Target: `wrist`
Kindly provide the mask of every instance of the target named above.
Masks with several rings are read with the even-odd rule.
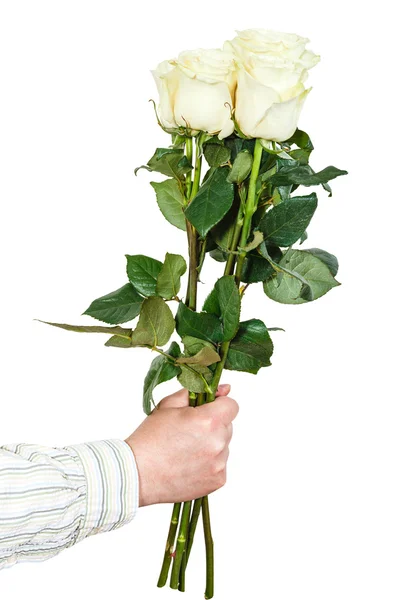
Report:
[[[158,503],[158,500],[155,493],[156,489],[155,481],[150,474],[155,472],[154,466],[149,465],[149,460],[144,453],[138,450],[136,445],[130,436],[126,441],[134,457],[137,471],[138,491],[138,506],[142,507]]]

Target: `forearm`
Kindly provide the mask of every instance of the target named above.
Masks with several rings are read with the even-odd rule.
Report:
[[[88,536],[117,528],[132,520],[138,507],[138,478],[134,456],[129,446],[123,440],[107,440],[58,448],[52,448],[28,444],[8,444],[0,447],[0,569],[11,566],[17,562],[46,560]]]

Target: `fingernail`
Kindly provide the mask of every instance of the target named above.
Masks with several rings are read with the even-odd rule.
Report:
[[[218,388],[218,391],[221,392],[228,390],[230,388],[230,384],[220,384]]]

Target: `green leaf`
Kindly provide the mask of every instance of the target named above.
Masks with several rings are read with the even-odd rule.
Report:
[[[273,352],[273,344],[267,329],[264,323],[257,319],[252,319],[241,323],[237,334],[230,344],[226,364],[226,368],[230,370],[244,371],[256,374],[260,368],[271,364],[270,359]]]
[[[184,149],[174,148],[158,148],[152,158],[148,162],[146,168],[150,171],[155,171],[178,180],[182,180],[187,173],[192,169],[192,167],[184,153]],[[137,173],[138,169],[136,169],[135,174]]]
[[[275,206],[287,200],[290,196],[291,186],[287,186],[285,187],[281,186],[279,187],[274,187],[272,192],[271,201],[274,206]]]
[[[211,342],[216,344],[222,341],[223,337],[222,325],[218,317],[212,314],[202,312],[200,313],[194,312],[181,302],[176,315],[177,332],[181,338],[188,336],[190,336]]]
[[[260,247],[260,252],[266,259],[270,264],[277,275],[277,282],[280,283],[284,273],[290,277],[300,281],[301,285],[299,297],[304,299],[310,301],[314,299],[312,290],[307,280],[301,275],[297,272],[289,269],[283,265],[281,260],[281,264],[277,264],[271,257],[265,244]]]
[[[214,227],[226,214],[232,205],[234,196],[234,186],[226,180],[229,169],[226,167],[219,167],[214,172],[201,187],[198,193],[192,201],[185,211],[186,218],[190,221],[203,238],[205,237],[212,227]]]
[[[145,414],[149,415],[155,405],[153,397],[153,392],[156,386],[164,382],[171,380],[181,372],[181,369],[173,364],[167,357],[160,355],[153,360],[144,381],[143,392],[143,407]],[[180,350],[179,345],[173,341],[166,353],[177,359],[180,355]]]
[[[302,165],[307,165],[309,161],[310,153],[311,153],[309,150],[305,149],[296,149],[289,152],[290,156],[297,161]]]
[[[235,137],[229,137],[224,140],[225,145],[229,147],[231,150],[232,155],[231,156],[232,160],[234,161],[239,153],[243,150],[248,150],[252,154],[254,154],[255,139],[242,139],[238,137],[234,136]]]
[[[310,289],[314,300],[319,298],[325,294],[334,287],[340,285],[334,278],[326,264],[309,252],[301,250],[288,250],[278,265],[298,275],[306,281]],[[307,298],[301,297],[301,294],[304,289],[304,285],[301,280],[285,272],[278,277],[275,277],[264,283],[264,290],[267,296],[280,303],[289,304],[300,304],[306,302]]]
[[[251,171],[253,162],[253,156],[246,150],[242,150],[237,156],[234,162],[227,178],[229,182],[238,184],[243,182],[247,178]]]
[[[223,341],[230,341],[235,335],[239,326],[241,304],[239,291],[235,282],[235,278],[232,276],[224,276],[217,281],[215,287],[217,293],[220,306],[220,317],[223,327]]]
[[[305,232],[303,233],[299,240],[299,244],[301,245],[308,239],[308,235],[307,231],[303,231]]]
[[[267,212],[259,223],[259,228],[268,242],[273,245],[286,247],[295,243],[302,235],[308,226],[317,207],[317,197],[314,192],[308,196],[303,196],[290,198],[279,204]]]
[[[207,367],[210,365],[220,361],[221,360],[220,356],[216,350],[207,346],[203,346],[196,354],[192,355],[179,357],[176,362],[179,364],[187,364],[191,365],[195,364]]]
[[[131,339],[130,337],[122,337],[117,335],[113,335],[105,344],[105,346],[109,347],[128,348],[132,348]]]
[[[314,148],[314,147],[308,134],[300,129],[296,129],[296,130],[292,137],[285,141],[284,144],[290,146],[294,144],[298,146],[301,149],[305,149],[311,152]]]
[[[251,283],[264,282],[274,274],[274,270],[267,260],[257,252],[250,252],[246,257],[243,268],[241,280],[245,283]],[[282,257],[282,253],[280,249],[275,247],[268,247],[268,253],[275,261],[279,261]]]
[[[265,151],[270,154],[274,156],[277,156],[283,159],[291,159],[291,157],[281,146],[277,147],[277,144],[274,142],[266,140],[260,140],[262,146]]]
[[[312,248],[306,250],[314,256],[318,258],[327,265],[333,277],[337,275],[339,267],[338,260],[335,256],[321,249],[316,248]]]
[[[159,297],[151,297],[144,300],[141,310],[138,325],[132,333],[132,346],[149,346],[153,347],[162,346],[166,344],[170,338],[174,330],[175,326],[174,318],[170,309],[163,299]]]
[[[246,245],[242,250],[246,252],[250,252],[252,250],[256,249],[263,241],[264,240],[264,236],[262,232],[258,230],[254,230],[256,231],[253,231],[253,240]]]
[[[209,348],[214,350],[215,348],[214,344],[210,342],[191,336],[185,336],[181,339],[184,345],[186,355],[190,355],[192,356],[200,352],[204,348]]]
[[[226,262],[227,258],[227,254],[220,248],[215,248],[209,252],[210,257],[217,261],[218,262]]]
[[[83,314],[88,315],[98,320],[111,324],[118,324],[127,322],[132,320],[139,314],[143,299],[134,288],[130,282],[117,290],[107,295],[101,297],[93,301],[89,307]]]
[[[215,315],[219,317],[221,316],[221,312],[219,298],[216,288],[215,286],[207,297],[203,305],[203,310],[207,313]]]
[[[210,167],[218,167],[228,162],[230,158],[231,154],[230,149],[225,146],[222,142],[220,143],[210,142],[204,145],[204,155],[206,160]]]
[[[139,292],[145,296],[152,296],[156,295],[156,289],[157,279],[162,267],[162,263],[159,261],[144,255],[126,255],[127,261],[127,272],[128,278],[131,283]]]
[[[222,220],[211,230],[210,235],[219,248],[226,251],[230,249],[233,241],[234,234],[238,212],[240,205],[239,197],[236,197],[231,208]]]
[[[299,185],[310,186],[322,184],[325,184],[329,181],[339,176],[348,174],[347,171],[341,170],[331,166],[327,167],[318,173],[314,173],[312,169],[307,165],[299,165],[295,166],[285,166],[270,178],[270,183],[275,186]]]
[[[179,292],[181,276],[186,272],[186,263],[184,259],[181,255],[166,253],[165,260],[158,275],[156,286],[156,293],[160,296],[166,299],[171,299],[176,297]]]
[[[117,326],[115,327],[93,326],[79,326],[49,322],[38,320],[39,322],[63,329],[69,331],[77,332],[82,333],[101,333],[112,334],[116,335],[120,337],[129,338],[129,340],[133,329],[122,328]]]
[[[241,304],[239,291],[235,281],[234,276],[227,276],[222,277],[217,281],[213,290],[206,300],[203,309],[209,313],[214,314],[220,318],[223,328],[223,341],[230,341],[235,335],[239,326],[240,312],[240,308]]]
[[[182,369],[181,374],[177,377],[182,386],[192,392],[201,393],[208,391],[208,384],[212,378],[212,372],[206,367],[199,365],[194,365],[189,367],[189,365],[181,365]]]
[[[175,179],[168,179],[162,182],[150,182],[156,193],[157,203],[161,212],[167,221],[179,229],[186,231],[186,224],[185,217],[183,212],[185,199],[181,188]]]

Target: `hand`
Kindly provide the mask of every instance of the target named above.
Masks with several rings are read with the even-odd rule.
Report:
[[[139,474],[139,505],[143,506],[159,503],[172,503],[186,501],[205,496],[223,486],[226,481],[226,468],[229,452],[228,448],[232,435],[232,422],[240,409],[236,401],[226,396],[230,390],[230,385],[220,385],[215,402],[194,408],[189,406],[187,390],[183,389],[163,399],[158,406],[125,441],[129,444],[135,456]]]

